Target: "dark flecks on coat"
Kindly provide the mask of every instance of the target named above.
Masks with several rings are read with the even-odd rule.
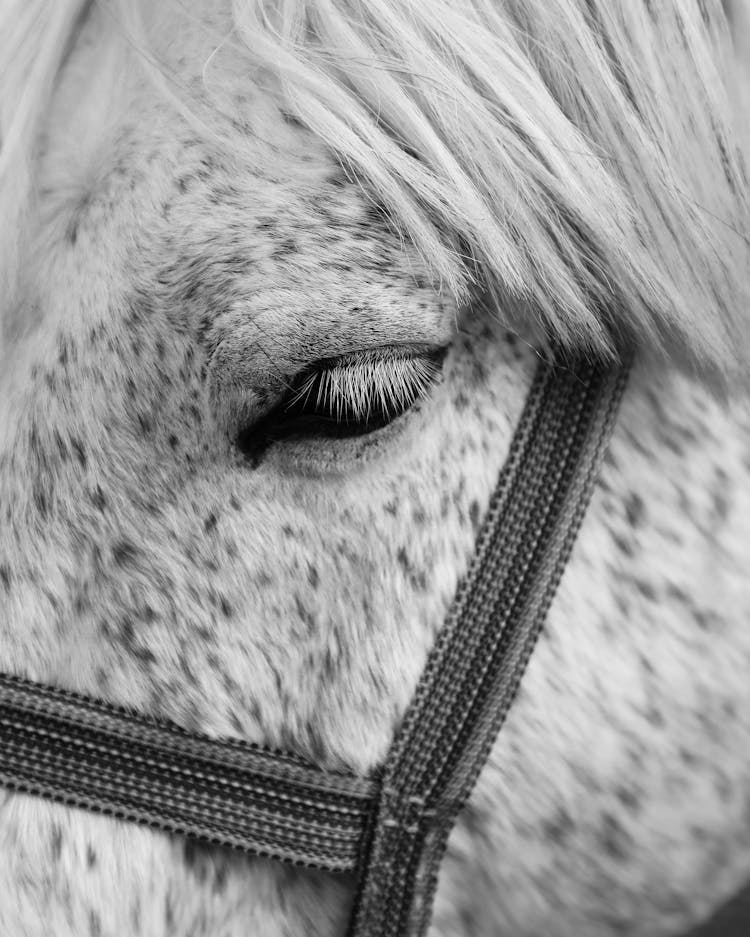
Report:
[[[170,895],[166,895],[164,903],[164,922],[167,933],[172,933],[175,925],[174,910],[173,902]]]
[[[89,843],[86,849],[86,864],[88,869],[92,869],[96,866],[98,859],[96,851],[93,845]]]
[[[87,466],[87,456],[85,447],[82,441],[76,437],[70,437],[70,444],[73,450],[81,468],[85,469]]]
[[[481,509],[477,500],[473,499],[469,506],[469,517],[473,531],[476,535],[479,529],[481,520]]]
[[[102,934],[101,919],[99,915],[94,909],[89,912],[89,933],[90,937],[101,937]]]
[[[47,492],[39,484],[35,484],[33,488],[33,494],[32,496],[34,505],[41,519],[46,520],[49,513],[49,501]]]
[[[647,581],[638,577],[633,577],[631,580],[637,591],[647,602],[654,602],[658,601],[658,597],[653,586]]]
[[[728,774],[719,766],[714,766],[713,771],[713,786],[721,803],[728,804],[732,801],[734,793],[734,786]]]
[[[63,835],[61,827],[58,823],[53,823],[51,830],[50,841],[50,849],[53,862],[58,862],[61,857],[62,851]]]
[[[715,470],[715,475],[712,487],[710,492],[711,498],[711,507],[712,521],[717,527],[726,522],[729,512],[729,503],[728,491],[729,481],[727,473],[724,469],[719,466]]]
[[[686,766],[693,769],[700,760],[696,753],[682,746],[678,750],[678,754],[681,762]]]
[[[631,814],[637,814],[641,808],[641,798],[637,790],[631,786],[621,785],[615,788],[614,794],[620,804]]]
[[[598,832],[598,840],[604,853],[616,861],[623,862],[629,860],[633,847],[633,839],[616,816],[608,811],[604,811],[601,816],[601,826]]]
[[[458,412],[464,412],[469,406],[471,401],[467,394],[460,390],[453,398],[453,402]]]
[[[451,500],[450,495],[446,492],[441,496],[440,507],[440,517],[443,521],[449,516],[451,504]]]
[[[427,575],[425,570],[417,568],[412,562],[407,553],[404,547],[400,547],[397,552],[397,560],[399,565],[403,570],[412,588],[418,591],[424,591],[427,587]]]
[[[653,727],[659,729],[663,728],[665,726],[666,722],[663,712],[657,706],[649,704],[644,711],[644,716],[647,722]]]
[[[551,817],[542,823],[542,831],[546,841],[553,845],[561,846],[565,845],[567,839],[576,830],[576,825],[574,820],[567,808],[560,806]]]
[[[611,535],[612,541],[617,551],[627,557],[633,557],[636,551],[633,542],[618,533],[612,532]]]
[[[298,251],[298,247],[296,241],[291,237],[286,237],[279,241],[275,242],[271,255],[275,259],[281,259]]]
[[[295,594],[295,604],[297,613],[306,628],[309,635],[315,634],[317,629],[317,622],[315,616],[304,604],[299,596]]]
[[[198,882],[202,884],[206,881],[209,872],[210,862],[209,847],[203,845],[190,838],[183,839],[183,860],[186,866],[193,874]]]
[[[140,552],[137,546],[127,539],[121,539],[114,544],[112,548],[112,557],[114,562],[119,566],[125,566],[133,563],[138,559]]]

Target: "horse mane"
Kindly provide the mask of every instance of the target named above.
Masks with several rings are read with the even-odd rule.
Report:
[[[750,219],[746,162],[748,145],[738,94],[741,83],[727,13],[720,0],[664,3],[647,0],[421,0],[232,0],[236,36],[259,67],[282,87],[285,109],[317,134],[425,257],[437,281],[463,301],[481,287],[503,307],[522,310],[543,340],[613,357],[625,342],[667,351],[710,373],[741,373],[750,352]],[[0,19],[0,214],[17,186],[7,182],[27,164],[66,44],[87,0],[13,0]]]

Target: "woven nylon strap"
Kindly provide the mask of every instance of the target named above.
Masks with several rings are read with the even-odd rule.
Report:
[[[100,701],[5,675],[0,676],[0,786],[216,844],[334,872],[355,870],[361,850],[363,835],[372,811],[376,787],[373,780],[326,772],[292,755],[226,739],[217,740],[184,731],[174,725],[157,722]]]
[[[475,558],[454,602],[384,768],[368,778],[323,771],[297,757],[237,741],[211,739],[88,697],[0,674],[0,785],[222,846],[334,872],[358,872],[359,882],[349,937],[400,937],[423,934],[428,926],[440,859],[458,811],[467,799],[511,703],[580,524],[624,384],[624,375],[584,366],[575,371],[540,365],[480,534]]]
[[[610,374],[585,365],[576,371],[541,368],[535,379],[480,534],[472,565],[456,596],[453,607],[433,649],[401,729],[389,753],[380,788],[378,809],[365,856],[349,931],[350,937],[399,937],[424,934],[429,924],[440,861],[459,810],[465,804],[509,709],[579,529],[625,382],[624,374]]]

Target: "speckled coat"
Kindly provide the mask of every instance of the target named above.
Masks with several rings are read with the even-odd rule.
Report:
[[[156,93],[105,14],[93,13],[63,71],[38,166],[38,192],[11,335],[0,372],[0,667],[169,717],[192,729],[293,749],[325,765],[368,770],[382,759],[462,575],[531,379],[535,358],[528,344],[482,307],[459,309],[435,290],[418,254],[402,242],[314,136],[285,117],[275,95],[248,87],[240,62],[227,53],[222,89],[202,118],[238,145],[229,151],[198,132]],[[676,935],[750,878],[750,422],[746,400],[718,401],[697,381],[642,355],[633,372],[589,512],[513,710],[451,839],[437,897],[433,937],[595,937]],[[6,937],[282,937],[341,934],[353,883],[199,845],[0,790],[0,932]],[[293,375],[308,361],[397,342],[450,345],[442,380],[426,399],[382,431],[356,439],[287,441],[249,464],[234,445],[238,430],[266,411]],[[186,82],[212,49],[196,18],[156,28],[161,55]]]

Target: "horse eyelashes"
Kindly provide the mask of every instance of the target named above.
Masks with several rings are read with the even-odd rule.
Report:
[[[284,407],[284,412],[290,416],[308,415],[342,424],[368,424],[376,422],[382,425],[400,416],[428,392],[440,375],[444,352],[406,353],[393,350],[354,354],[318,363],[296,379]]]

